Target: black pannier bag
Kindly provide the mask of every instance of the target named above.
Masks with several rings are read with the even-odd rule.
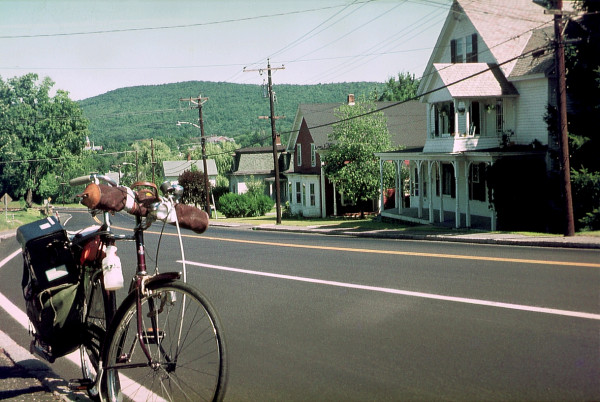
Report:
[[[82,324],[81,314],[82,302],[81,290],[78,284],[80,278],[78,267],[69,246],[68,238],[64,226],[53,216],[19,227],[17,231],[17,239],[22,246],[24,261],[22,286],[26,304],[27,314],[35,329],[35,336],[32,345],[32,352],[36,352],[51,362],[55,359],[73,351],[81,344]]]

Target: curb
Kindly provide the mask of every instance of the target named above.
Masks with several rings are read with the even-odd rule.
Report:
[[[413,234],[379,231],[354,232],[345,230],[327,229],[311,228],[313,229],[304,229],[289,227],[273,227],[262,225],[264,226],[250,226],[251,230],[274,231],[280,231],[292,233],[320,234],[325,235],[350,236],[364,238],[396,239],[401,240],[437,241],[478,244],[517,246],[542,247],[583,249],[600,249],[600,239],[596,241],[584,239],[578,241],[576,236],[573,240],[562,237],[544,238],[520,236],[521,237],[499,238],[487,237],[483,235],[476,237],[478,235],[435,235]],[[215,225],[213,226],[234,227],[233,225]],[[239,225],[237,227],[241,227],[245,225]]]
[[[46,363],[38,359],[27,350],[18,344],[4,332],[0,331],[0,344],[8,357],[14,364],[24,369],[40,382],[51,393],[60,400],[67,402],[85,400],[72,392],[68,387],[68,383],[54,372]]]

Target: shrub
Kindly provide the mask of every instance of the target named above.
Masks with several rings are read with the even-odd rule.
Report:
[[[240,194],[228,193],[221,196],[218,203],[218,209],[220,212],[228,217],[240,217],[263,216],[273,208],[274,202],[268,195],[251,196],[246,194]]]
[[[250,211],[250,207],[248,202],[248,198],[242,195],[237,194],[233,193],[228,193],[221,196],[218,202],[217,208],[220,212],[228,217],[242,217],[247,216],[248,212]]]

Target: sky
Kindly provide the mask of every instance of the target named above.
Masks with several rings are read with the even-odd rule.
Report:
[[[285,67],[273,71],[273,84],[314,84],[336,82],[368,81],[383,82],[404,72],[421,77],[448,12],[452,0],[112,0],[0,0],[0,76],[3,80],[33,72],[41,77],[50,77],[55,83],[54,89],[67,90],[74,101],[88,98],[122,87],[192,81],[206,81],[262,84],[267,75],[252,70],[264,69],[269,59],[272,68]]]

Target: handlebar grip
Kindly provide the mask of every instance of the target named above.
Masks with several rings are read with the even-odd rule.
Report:
[[[70,180],[69,183],[71,186],[75,186],[83,184],[86,184],[92,181],[92,176],[88,175],[86,176],[81,176]]]

